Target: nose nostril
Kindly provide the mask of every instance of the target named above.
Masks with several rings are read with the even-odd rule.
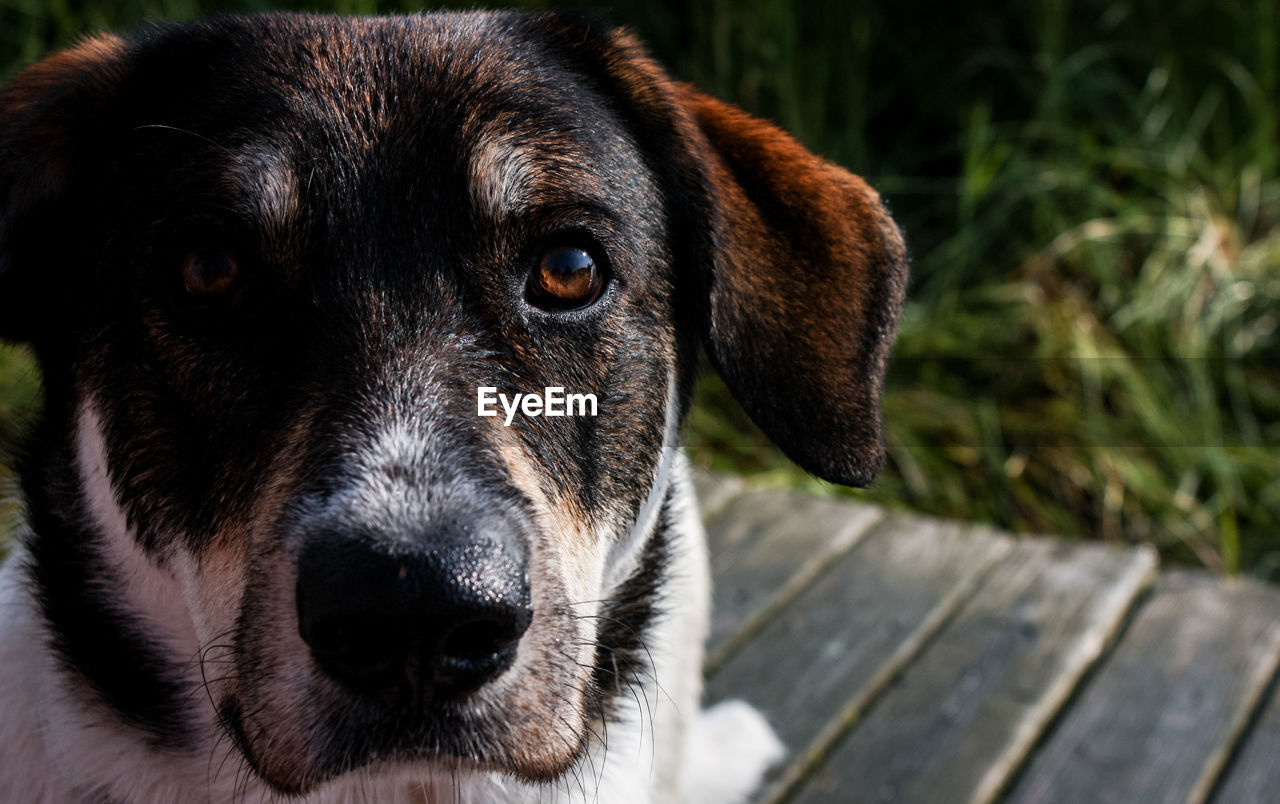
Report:
[[[323,623],[303,634],[317,660],[328,672],[343,679],[355,688],[369,690],[377,689],[392,683],[399,674],[407,659],[407,646],[401,635],[401,628],[390,622],[350,624],[352,623]]]
[[[488,619],[481,619],[461,624],[446,635],[439,648],[434,668],[434,681],[438,685],[460,691],[476,687],[506,670],[513,662],[519,640],[527,625],[527,617],[518,617],[511,621]]]
[[[441,656],[448,659],[471,660],[482,659],[499,652],[508,643],[507,634],[509,630],[494,620],[484,620],[463,625],[453,630],[446,638],[441,648]]]

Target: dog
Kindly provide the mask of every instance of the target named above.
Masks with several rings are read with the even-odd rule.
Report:
[[[743,801],[782,750],[762,716],[740,701],[699,712],[701,658],[709,607],[707,555],[687,463],[677,443],[703,350],[752,420],[799,466],[833,483],[867,485],[883,465],[881,383],[905,290],[907,257],[899,228],[866,182],[814,155],[781,130],[670,78],[628,31],[572,16],[498,12],[367,18],[296,15],[231,16],[91,38],[26,68],[0,95],[0,336],[31,347],[43,372],[44,405],[17,460],[26,519],[0,577],[0,798],[20,802],[375,801]],[[593,415],[541,416],[525,402],[509,416],[477,415],[487,399],[559,389],[599,403]]]

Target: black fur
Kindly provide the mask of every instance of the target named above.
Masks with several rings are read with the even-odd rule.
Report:
[[[670,576],[669,532],[674,525],[671,515],[671,498],[669,494],[662,507],[658,522],[640,557],[637,567],[602,608],[596,640],[597,650],[587,710],[608,721],[615,720],[621,708],[645,693],[643,689],[654,681],[652,659],[646,644],[672,602],[662,595],[663,584]],[[652,716],[653,700],[642,704],[650,708],[648,715]]]
[[[188,723],[192,688],[181,682],[186,657],[174,657],[143,617],[120,602],[122,581],[100,557],[101,537],[85,524],[73,478],[44,475],[40,484],[28,484],[29,525],[42,536],[32,542],[29,561],[44,616],[51,627],[52,646],[68,668],[86,680],[93,695],[117,717],[142,731],[156,751],[191,750],[197,743]]]

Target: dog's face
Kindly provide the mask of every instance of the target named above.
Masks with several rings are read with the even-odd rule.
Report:
[[[876,197],[860,180],[813,157],[780,132],[668,79],[625,34],[556,17],[498,14],[355,20],[283,16],[229,19],[90,41],[28,69],[0,98],[0,334],[33,342],[45,373],[48,412],[28,481],[35,532],[74,524],[107,541],[111,524],[175,583],[196,633],[210,698],[245,758],[276,789],[296,792],[370,763],[453,762],[547,780],[578,758],[594,719],[627,681],[647,629],[661,614],[665,474],[702,345],[748,411],[801,465],[838,482],[867,482],[880,463],[878,388],[905,282],[902,242]],[[478,387],[512,396],[554,386],[598,397],[596,417],[477,416]],[[147,639],[141,678],[182,676],[188,660]],[[177,701],[150,700],[123,714],[146,729],[182,715]],[[129,708],[106,679],[90,679],[117,710]],[[74,468],[74,482],[47,475],[58,465]]]

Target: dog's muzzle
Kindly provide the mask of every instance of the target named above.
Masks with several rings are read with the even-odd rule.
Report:
[[[448,517],[416,538],[380,538],[367,533],[324,531],[309,536],[299,556],[296,597],[300,633],[320,667],[335,680],[359,693],[395,696],[419,703],[461,695],[501,675],[513,663],[518,643],[533,618],[524,550],[519,535],[505,522],[482,516]]]

